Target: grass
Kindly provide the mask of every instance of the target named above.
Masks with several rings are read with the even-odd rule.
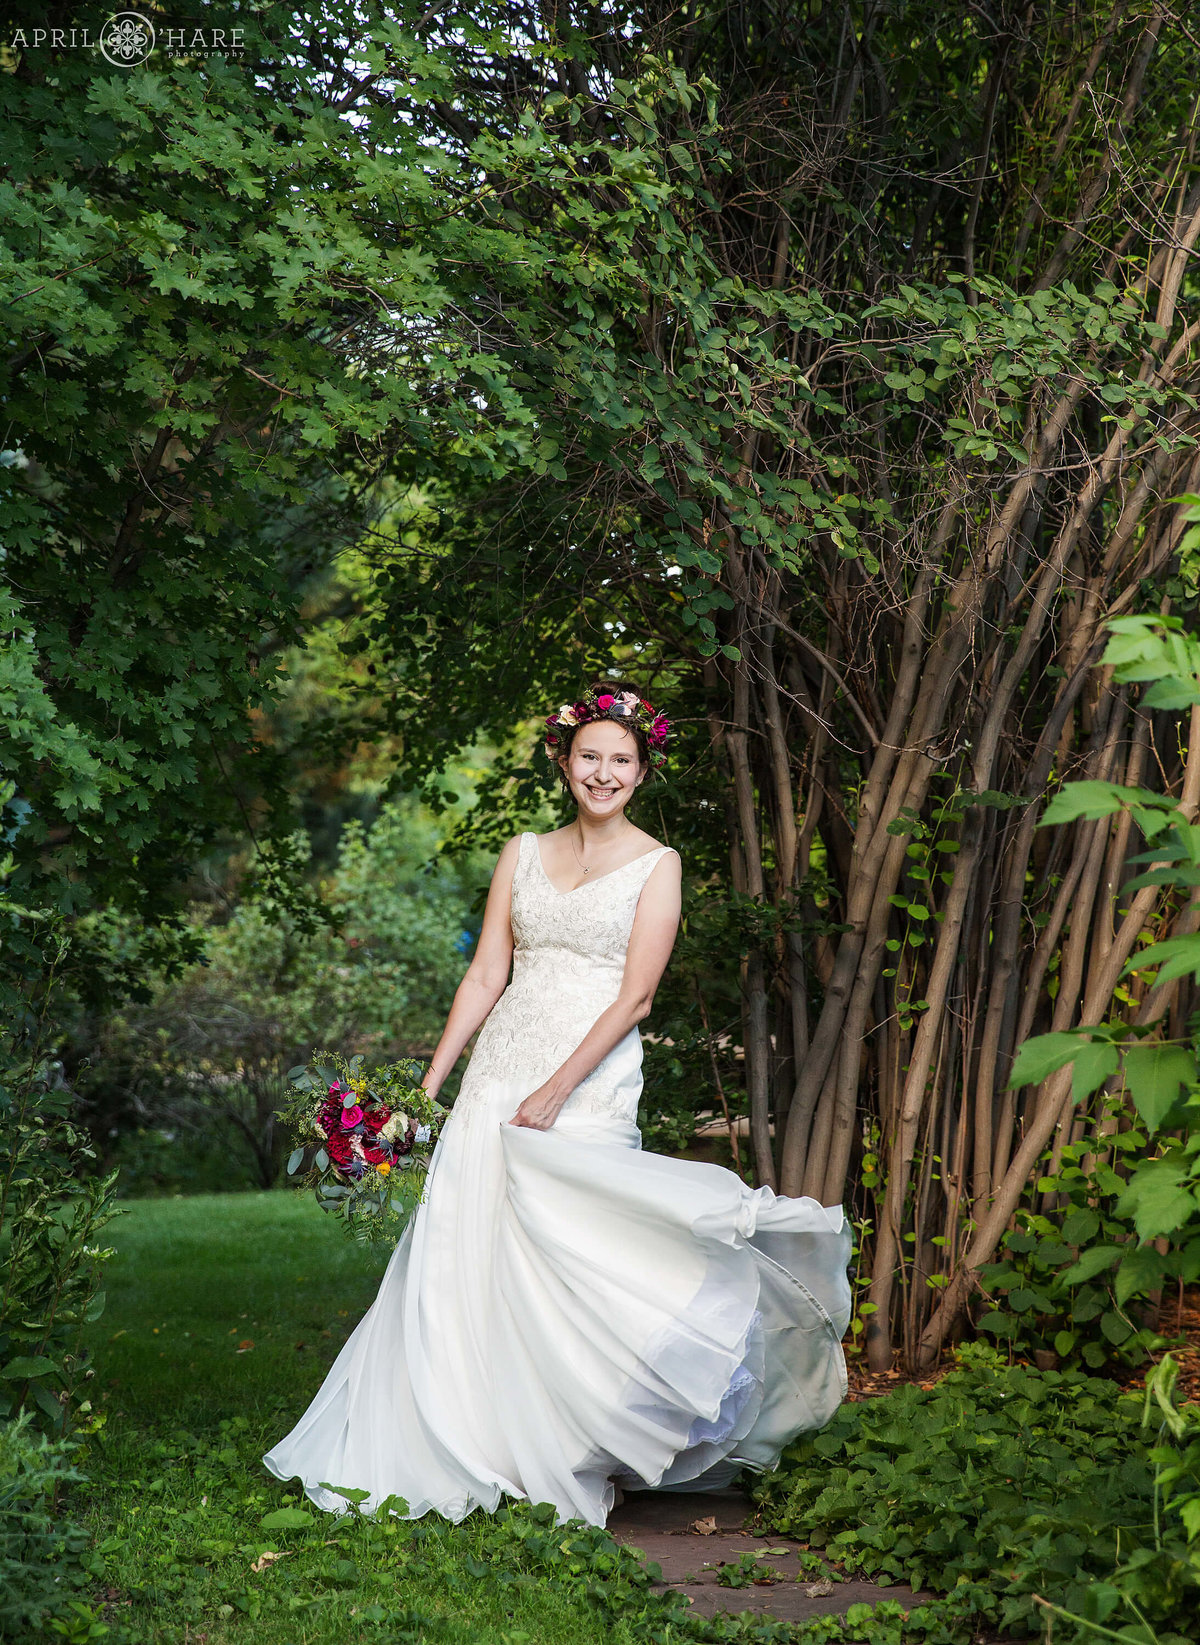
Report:
[[[451,1526],[433,1516],[417,1522],[326,1516],[264,1471],[259,1458],[298,1418],[377,1286],[383,1259],[360,1250],[306,1198],[275,1192],[135,1202],[114,1226],[108,1307],[92,1330],[92,1406],[103,1422],[80,1459],[90,1483],[73,1489],[68,1512],[91,1532],[93,1550],[81,1573],[88,1591],[50,1625],[60,1645],[501,1645],[960,1645],[993,1635],[997,1620],[1041,1632],[1028,1593],[1066,1594],[1076,1574],[1085,1582],[1078,1601],[1119,1627],[1126,1593],[1171,1625],[1185,1597],[1186,1552],[1169,1547],[1104,1583],[1086,1558],[1104,1491],[1130,1472],[1109,1466],[1118,1412],[1105,1405],[1090,1430],[1078,1401],[1118,1395],[1057,1374],[961,1372],[927,1396],[914,1389],[842,1411],[825,1432],[797,1443],[758,1492],[762,1522],[825,1549],[849,1570],[927,1578],[955,1557],[959,1582],[946,1597],[905,1612],[895,1599],[794,1625],[748,1614],[702,1620],[679,1594],[658,1594],[638,1556],[592,1526],[555,1527],[551,1509],[520,1505]],[[1053,1513],[1009,1479],[1028,1464],[1071,1484],[1057,1451],[1024,1419],[1021,1401],[1064,1406],[1057,1439],[1096,1475]],[[969,1513],[947,1514],[952,1488],[986,1514],[976,1537]],[[957,1411],[965,1387],[995,1421]],[[1160,1645],[1184,1645],[1192,1636],[1163,1631]],[[955,1450],[969,1442],[982,1452],[965,1464]],[[1100,1548],[1102,1576],[1118,1556]],[[1135,1630],[1138,1645],[1152,1645],[1153,1632]],[[992,1475],[1011,1488],[1000,1502]],[[1071,1623],[1055,1637],[1080,1638]]]
[[[132,1202],[110,1230],[117,1254],[107,1269],[108,1300],[91,1340],[97,1379],[113,1420],[158,1421],[166,1404],[190,1422],[289,1411],[298,1417],[350,1330],[374,1296],[385,1260],[353,1245],[307,1197],[280,1191]]]
[[[615,1638],[592,1604],[518,1569],[498,1570],[486,1549],[498,1521],[478,1514],[458,1529],[435,1521],[375,1523],[326,1517],[266,1473],[257,1459],[298,1417],[346,1336],[374,1294],[383,1262],[354,1247],[310,1202],[281,1192],[134,1203],[114,1227],[107,1310],[92,1331],[93,1406],[107,1418],[87,1454],[86,1520],[97,1547],[106,1622],[138,1645],[341,1645],[360,1640],[429,1640],[441,1645],[595,1645]],[[283,1507],[297,1523],[280,1532],[261,1523]],[[77,1638],[88,1638],[87,1619],[81,1616]]]

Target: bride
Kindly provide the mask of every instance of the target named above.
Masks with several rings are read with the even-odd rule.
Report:
[[[646,1017],[673,946],[680,912],[680,859],[628,819],[625,808],[661,755],[668,723],[625,685],[601,683],[548,719],[547,746],[578,809],[569,826],[541,836],[526,832],[504,846],[493,875],[477,951],[461,983],[424,1083],[436,1092],[477,1029],[480,1035],[429,1169],[426,1197],[393,1254],[373,1304],[342,1350],[306,1414],[264,1460],[279,1479],[298,1478],[319,1508],[345,1511],[341,1490],[367,1491],[367,1512],[392,1495],[411,1518],[433,1511],[455,1521],[508,1495],[553,1504],[559,1517],[604,1524],[618,1488],[703,1488],[727,1484],[742,1468],[769,1469],[790,1437],[826,1423],[846,1392],[840,1340],[849,1318],[849,1233],[841,1209],[755,1190],[721,1167],[642,1153],[635,1116],[642,1085],[639,1022]]]

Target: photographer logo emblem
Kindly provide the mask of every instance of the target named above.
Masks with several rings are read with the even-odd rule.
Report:
[[[151,22],[139,13],[125,10],[112,15],[102,29],[98,42],[100,52],[108,62],[117,67],[134,67],[146,61],[155,46],[155,31]]]

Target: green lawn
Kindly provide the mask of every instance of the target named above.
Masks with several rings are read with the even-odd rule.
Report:
[[[433,1520],[379,1524],[326,1517],[260,1468],[259,1456],[295,1421],[374,1291],[383,1261],[359,1250],[307,1199],[279,1192],[134,1203],[110,1231],[118,1253],[108,1270],[108,1307],[92,1332],[93,1404],[108,1417],[86,1458],[88,1522],[104,1560],[109,1620],[136,1641],[209,1645],[343,1645],[356,1640],[428,1640],[447,1645],[589,1645],[620,1638],[585,1598],[544,1581],[521,1560],[496,1560],[494,1544],[500,1528],[510,1542],[549,1534],[535,1519],[515,1527],[479,1514],[458,1529]],[[261,1524],[281,1507],[306,1520],[282,1530]]]
[[[282,1191],[141,1201],[128,1204],[109,1232],[118,1253],[106,1271],[108,1301],[91,1342],[100,1387],[113,1421],[159,1422],[166,1408],[183,1423],[208,1423],[235,1416],[280,1420],[280,1413],[300,1414],[341,1344],[374,1295],[385,1260],[352,1244],[309,1197]]]
[[[799,1440],[758,1489],[763,1526],[823,1547],[846,1570],[954,1590],[906,1614],[895,1600],[794,1626],[746,1615],[705,1621],[690,1614],[683,1597],[654,1594],[640,1560],[594,1527],[556,1527],[549,1509],[518,1506],[451,1526],[433,1516],[418,1522],[325,1516],[262,1469],[260,1457],[294,1422],[374,1292],[383,1261],[360,1250],[306,1198],[279,1192],[137,1202],[113,1225],[108,1307],[92,1330],[92,1406],[106,1418],[81,1460],[90,1482],[71,1494],[70,1515],[84,1516],[95,1550],[80,1622],[55,1631],[67,1645],[423,1645],[921,1645],[958,1645],[994,1634],[997,1622],[1040,1633],[1035,1592],[1119,1629],[1132,1617],[1125,1595],[1161,1627],[1161,1645],[1186,1645],[1194,1635],[1172,1631],[1193,1608],[1198,1569],[1169,1516],[1159,1548],[1140,1407],[1111,1384],[1084,1376],[993,1366],[984,1349],[931,1392],[905,1387],[883,1400],[846,1406],[825,1432]],[[1096,1638],[1060,1617],[1055,1638]]]

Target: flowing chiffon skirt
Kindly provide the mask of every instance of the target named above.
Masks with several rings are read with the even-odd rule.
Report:
[[[559,1517],[603,1524],[613,1501],[613,1479],[628,1487],[702,1488],[727,1483],[744,1467],[768,1469],[791,1436],[826,1423],[846,1393],[841,1339],[849,1319],[849,1232],[840,1209],[748,1188],[727,1169],[642,1152],[637,1127],[622,1117],[565,1109],[547,1133],[506,1124],[530,1088],[527,1081],[488,1080],[485,1093],[451,1113],[431,1167],[426,1199],[390,1260],[375,1302],[345,1345],[306,1414],[264,1460],[280,1479],[300,1478],[310,1499],[324,1510],[345,1509],[338,1487],[369,1492],[365,1509],[399,1496],[411,1518],[433,1510],[453,1521],[504,1495],[553,1504]]]

